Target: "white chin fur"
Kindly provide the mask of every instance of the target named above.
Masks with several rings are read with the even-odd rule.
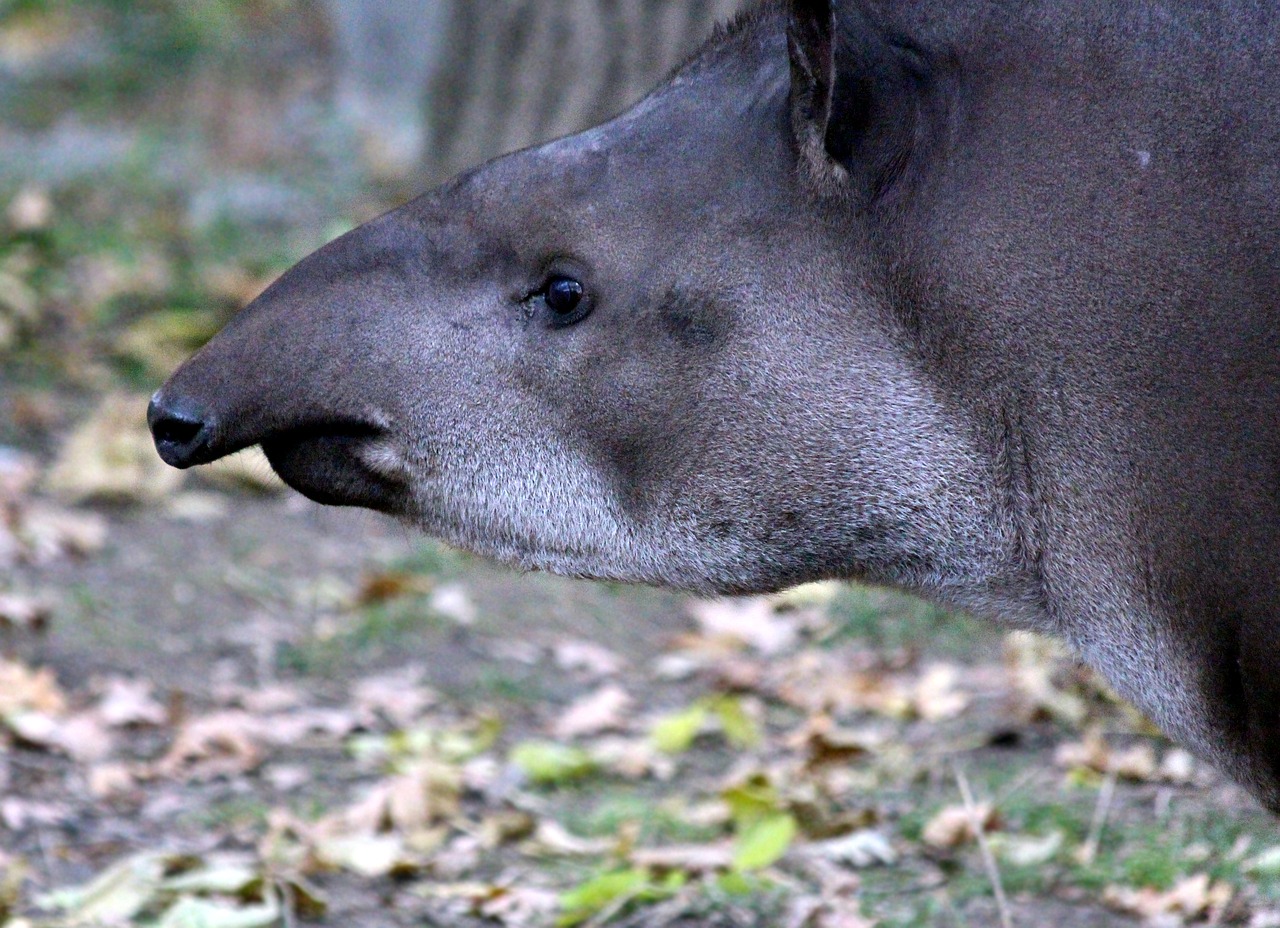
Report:
[[[384,439],[376,439],[361,446],[357,453],[362,463],[375,474],[393,481],[407,481],[412,475],[412,469],[406,455],[396,444]]]

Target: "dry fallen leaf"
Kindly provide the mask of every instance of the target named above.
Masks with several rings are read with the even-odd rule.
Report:
[[[1193,756],[1185,750],[1180,748],[1174,748],[1167,751],[1161,763],[1158,775],[1162,781],[1175,785],[1186,785],[1194,781],[1197,771],[1197,765]]]
[[[429,607],[432,611],[461,625],[466,626],[473,625],[477,617],[477,611],[469,593],[463,585],[457,583],[443,584],[433,591],[429,600]]]
[[[478,916],[507,928],[531,928],[536,925],[551,924],[554,916],[560,909],[560,894],[535,887],[470,882],[472,883],[429,883],[418,888],[417,892],[426,898],[457,904],[455,915]]]
[[[898,854],[881,832],[869,829],[863,829],[839,838],[807,845],[804,849],[805,854],[819,857],[859,869],[882,865],[891,866],[897,862]]]
[[[560,893],[532,886],[504,886],[500,891],[481,903],[478,914],[506,928],[528,928],[549,923],[551,918],[560,910]]]
[[[355,597],[355,606],[367,606],[391,601],[410,596],[422,596],[431,592],[435,585],[433,578],[414,572],[403,570],[381,570],[364,575]]]
[[[263,773],[264,780],[279,792],[291,792],[303,786],[311,781],[313,777],[313,772],[303,765],[283,764],[275,764],[265,769]]]
[[[142,853],[118,862],[83,886],[53,891],[35,901],[42,908],[62,910],[72,925],[121,925],[133,923],[152,902],[173,862],[173,856],[159,853]]]
[[[1162,892],[1149,887],[1137,889],[1119,886],[1108,886],[1103,893],[1103,901],[1115,909],[1150,920],[1165,916],[1178,916],[1191,919],[1214,918],[1214,913],[1224,908],[1231,900],[1233,891],[1230,885],[1221,881],[1211,881],[1207,874],[1199,874],[1183,879],[1167,891]]]
[[[406,847],[404,837],[396,834],[371,834],[364,833],[339,835],[322,839],[315,844],[316,855],[327,865],[349,871],[365,878],[376,878],[386,876],[396,871],[412,871],[419,866]]]
[[[738,599],[694,600],[688,604],[689,613],[698,624],[703,635],[708,638],[733,642],[752,648],[766,656],[777,655],[791,648],[797,640],[797,624],[793,616],[778,613],[768,597],[753,597]]]
[[[90,768],[87,775],[87,784],[90,795],[99,800],[109,799],[132,791],[136,785],[136,780],[129,766],[122,763],[97,763]]]
[[[110,754],[113,746],[113,737],[98,716],[91,712],[82,712],[62,719],[56,726],[48,743],[52,747],[56,747],[73,759],[84,763],[102,761]]]
[[[360,713],[349,707],[312,707],[264,717],[260,729],[262,741],[272,744],[284,746],[297,743],[311,735],[318,734],[331,739],[339,739],[361,727]]]
[[[437,700],[436,694],[421,683],[422,671],[421,667],[410,667],[399,671],[361,680],[353,688],[353,699],[359,710],[372,716],[381,715],[399,728],[406,728],[419,719],[424,711]]]
[[[769,680],[772,691],[783,701],[812,713],[833,713],[839,715],[855,712],[867,712],[895,720],[919,718],[929,721],[939,721],[958,715],[968,705],[968,695],[956,688],[961,676],[959,669],[942,663],[931,666],[921,676],[888,668],[880,661],[852,660],[849,655],[806,650],[770,666]]]
[[[1063,666],[1074,661],[1070,653],[1062,643],[1054,639],[1022,631],[1007,634],[1004,641],[1004,660],[1018,707],[1018,714],[1029,721],[1052,720],[1074,727],[1081,725],[1087,714],[1087,707],[1083,699],[1059,685],[1058,678]]]
[[[559,717],[553,727],[553,736],[561,741],[625,728],[626,715],[633,704],[632,698],[618,685],[609,684],[584,697],[573,704]]]
[[[1149,782],[1157,778],[1158,768],[1155,750],[1150,743],[1138,743],[1113,752],[1108,765],[1108,771],[1123,779],[1141,782]]]
[[[66,555],[86,555],[98,551],[105,543],[107,532],[106,520],[98,514],[77,512],[31,499],[31,491],[41,471],[34,458],[0,445],[0,567],[11,567],[20,562],[43,565]]]
[[[589,747],[590,756],[601,768],[626,779],[637,780],[648,776],[660,781],[669,781],[677,771],[677,763],[672,756],[659,750],[648,736],[635,737],[607,736],[593,740]]]
[[[599,857],[610,853],[615,849],[617,841],[610,838],[580,838],[570,833],[560,824],[551,820],[540,820],[535,832],[522,848],[525,854],[576,857]]]
[[[284,683],[274,683],[249,690],[235,685],[219,690],[218,699],[228,705],[237,705],[252,713],[263,715],[275,714],[301,706],[304,701],[304,693],[296,686]]]
[[[864,917],[861,913],[861,901],[854,892],[847,897],[802,898],[796,901],[792,906],[785,928],[875,928],[877,923]]]
[[[157,726],[165,724],[168,719],[168,712],[152,695],[152,684],[143,680],[133,680],[116,677],[107,681],[96,711],[104,723],[112,727],[138,726],[142,725]]]
[[[517,809],[504,809],[484,817],[480,825],[479,836],[484,847],[491,850],[506,844],[527,839],[535,833],[538,821],[532,813]]]
[[[80,512],[41,503],[28,505],[23,511],[20,522],[20,537],[25,547],[25,560],[37,564],[46,564],[64,556],[85,557],[100,551],[105,545],[108,535],[107,520],[97,513]]]
[[[378,834],[390,831],[409,833],[427,828],[458,814],[462,786],[461,773],[457,767],[431,760],[424,760],[415,763],[403,772],[376,784],[359,803],[325,819],[322,827],[329,834]]]
[[[733,867],[735,847],[731,842],[722,842],[714,844],[694,845],[676,845],[658,848],[638,848],[631,851],[627,859],[633,866],[650,869],[660,874],[673,871],[702,874],[728,871]]]
[[[94,412],[68,435],[46,479],[48,489],[70,500],[105,499],[130,502],[159,501],[171,493],[183,482],[183,472],[167,466],[157,455],[145,421],[147,398],[127,394],[111,394],[104,398]]]
[[[216,521],[227,517],[231,511],[231,504],[225,496],[217,492],[195,491],[183,491],[173,495],[165,506],[166,514],[175,521],[196,524],[202,524]]]
[[[911,701],[916,714],[925,721],[934,722],[956,717],[968,706],[968,696],[956,688],[961,674],[955,666],[943,664],[936,664],[929,667],[914,687]]]
[[[1090,728],[1081,741],[1061,743],[1054,751],[1054,760],[1056,765],[1070,769],[1085,769],[1104,774],[1109,768],[1111,750],[1098,730]]]
[[[227,710],[188,720],[180,727],[168,752],[152,768],[158,776],[196,781],[239,775],[256,768],[262,761],[262,753],[257,743],[264,737],[263,721],[240,710]]]
[[[1057,765],[1068,769],[1087,770],[1102,774],[1110,774],[1120,778],[1137,782],[1154,782],[1167,779],[1170,783],[1186,782],[1192,775],[1194,764],[1184,752],[1171,758],[1167,768],[1158,763],[1154,747],[1149,742],[1138,742],[1123,748],[1112,748],[1098,730],[1090,729],[1081,741],[1061,744],[1055,751],[1054,760]]]
[[[835,765],[843,767],[872,755],[883,743],[883,736],[878,733],[862,729],[846,729],[839,727],[829,715],[820,713],[810,716],[802,727],[787,737],[786,744],[792,750],[802,752],[805,771],[813,772],[825,767]]]
[[[0,720],[20,711],[29,711],[57,715],[66,711],[66,700],[51,669],[46,667],[33,670],[15,661],[10,661],[0,658]]]
[[[1023,867],[1037,867],[1045,865],[1055,858],[1065,843],[1065,836],[1062,831],[1054,830],[1042,836],[1012,835],[997,835],[992,837],[992,846],[1000,858],[1014,866]]]
[[[17,796],[7,796],[0,799],[0,826],[14,833],[21,832],[33,827],[45,827],[58,826],[73,819],[73,810],[63,803],[44,802],[27,799]]]
[[[566,640],[555,645],[553,649],[553,658],[558,667],[566,671],[577,672],[590,677],[607,677],[616,675],[621,670],[622,662],[618,655],[604,647],[589,641],[577,640]]]
[[[39,465],[34,457],[11,447],[0,445],[0,504],[8,505],[16,503],[27,494],[35,483],[39,475]]]
[[[6,219],[13,231],[20,232],[36,231],[47,227],[53,216],[53,205],[49,193],[45,188],[37,186],[28,186],[21,189],[10,202],[5,214]]]
[[[53,607],[50,601],[42,597],[27,596],[14,593],[0,593],[0,627],[8,627],[30,631],[39,631],[43,629],[52,615]]]
[[[931,847],[942,850],[951,850],[976,839],[975,821],[984,833],[996,830],[1000,824],[999,816],[994,807],[987,803],[979,803],[971,810],[965,806],[950,806],[939,811],[925,826],[922,833],[922,841]]]

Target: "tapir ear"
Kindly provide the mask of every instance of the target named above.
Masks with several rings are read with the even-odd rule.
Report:
[[[910,162],[929,76],[924,54],[902,38],[889,35],[879,27],[857,0],[791,0],[788,25],[792,122],[802,154],[820,174],[834,173],[864,180],[868,193],[876,195],[894,182]]]

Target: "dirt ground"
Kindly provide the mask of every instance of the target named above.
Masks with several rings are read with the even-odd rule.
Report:
[[[10,636],[9,651],[29,665],[51,667],[69,692],[90,690],[106,676],[145,680],[176,716],[209,710],[237,689],[264,689],[284,683],[301,687],[308,705],[341,705],[356,680],[408,668],[416,681],[465,703],[476,689],[497,688],[509,701],[565,703],[577,687],[528,656],[565,638],[596,637],[634,666],[643,667],[662,637],[686,625],[673,596],[510,574],[494,566],[467,561],[467,587],[479,617],[473,626],[429,622],[337,658],[327,654],[300,670],[288,666],[287,648],[315,640],[316,630],[333,611],[325,605],[349,597],[363,581],[392,569],[429,544],[388,519],[360,511],[321,508],[297,497],[239,495],[228,498],[224,514],[194,522],[145,508],[107,510],[109,541],[95,556],[16,570],[11,586],[48,595],[58,603],[48,633]],[[290,801],[265,775],[151,790],[102,803],[84,791],[73,764],[39,751],[17,750],[0,755],[8,771],[7,795],[56,810],[49,821],[18,829],[5,849],[29,855],[37,862],[36,883],[47,888],[81,882],[128,850],[166,848],[190,855],[237,843],[235,828],[210,830],[212,820]],[[306,767],[305,804],[347,798],[363,777],[338,744],[320,741],[285,747],[270,758],[273,765]],[[422,911],[394,915],[395,885],[339,887],[327,921],[341,925],[422,924]],[[123,753],[144,758],[160,748],[152,731],[131,736]],[[536,713],[518,710],[509,720],[533,730]],[[506,655],[498,645],[516,639],[529,651]]]
[[[1076,729],[1020,707],[999,633],[967,623],[939,626],[905,648],[865,615],[834,624],[838,599],[792,643],[776,648],[754,614],[744,613],[744,640],[709,633],[677,594],[521,575],[437,546],[379,515],[315,506],[290,494],[223,492],[196,483],[161,503],[93,509],[108,527],[100,550],[15,567],[4,588],[51,604],[47,627],[7,629],[5,650],[20,666],[51,668],[66,699],[63,719],[91,712],[121,679],[142,685],[162,713],[113,727],[110,748],[94,753],[13,732],[0,754],[5,790],[0,848],[26,875],[14,911],[48,925],[48,891],[87,883],[140,854],[167,854],[177,872],[234,853],[284,885],[296,877],[325,898],[324,925],[996,925],[1005,914],[1017,925],[1138,925],[1141,912],[1174,924],[1202,921],[1263,925],[1272,884],[1248,876],[1272,826],[1241,792],[1204,769],[1178,780],[1153,768],[1108,774],[1106,751],[1147,743],[1167,759],[1169,748],[1132,727],[1119,708],[1090,706]],[[323,822],[358,804],[406,766],[371,762],[353,744],[415,730],[475,732],[478,719],[501,720],[500,734],[468,759],[479,785],[464,786],[447,812],[406,824],[388,812],[369,828],[370,836],[431,825],[431,847],[394,866],[321,863],[287,820]],[[557,740],[597,747],[607,731],[633,740],[709,697],[740,699],[760,736],[736,744],[708,726],[670,759],[641,759],[625,774],[605,769],[539,782],[511,761],[519,744]],[[747,780],[801,818],[807,803],[824,806],[815,823],[737,893],[716,890],[710,876],[733,871],[720,852],[737,827],[710,808]],[[645,873],[682,873],[685,887],[598,906],[579,922],[564,921],[564,893],[640,856],[639,848],[678,848]],[[997,848],[1009,902],[997,904],[976,833],[927,838],[931,821],[962,805],[957,778],[971,782]],[[174,750],[195,723],[231,713],[297,727],[285,738],[234,725],[175,760]],[[793,688],[822,687],[844,653],[866,699],[814,710]],[[604,686],[626,691],[626,708],[567,737],[557,726],[576,704]],[[881,838],[888,855],[813,863],[803,849],[835,836],[866,833]],[[1066,765],[1054,753],[1097,724],[1120,734],[1097,758]],[[1159,898],[1201,872],[1218,876],[1185,906]],[[1064,664],[1045,670],[1064,694],[1097,700]],[[921,680],[936,660],[958,673],[930,696]],[[1115,887],[1148,878],[1146,904],[1117,902]],[[118,923],[156,925],[169,896]],[[483,900],[517,889],[532,896],[508,912]],[[871,599],[877,623],[916,606]],[[587,643],[605,650],[588,656],[578,665],[557,650]],[[1057,833],[1063,846],[1036,854],[1034,842]],[[783,663],[800,675],[781,685],[770,673]],[[473,840],[506,826],[512,835]],[[293,849],[273,859],[272,841]],[[423,696],[398,706],[395,693]]]

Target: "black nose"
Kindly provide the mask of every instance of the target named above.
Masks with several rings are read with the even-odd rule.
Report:
[[[213,419],[181,399],[171,400],[157,392],[149,403],[147,418],[156,448],[161,458],[172,467],[186,468],[203,462],[213,434]]]

